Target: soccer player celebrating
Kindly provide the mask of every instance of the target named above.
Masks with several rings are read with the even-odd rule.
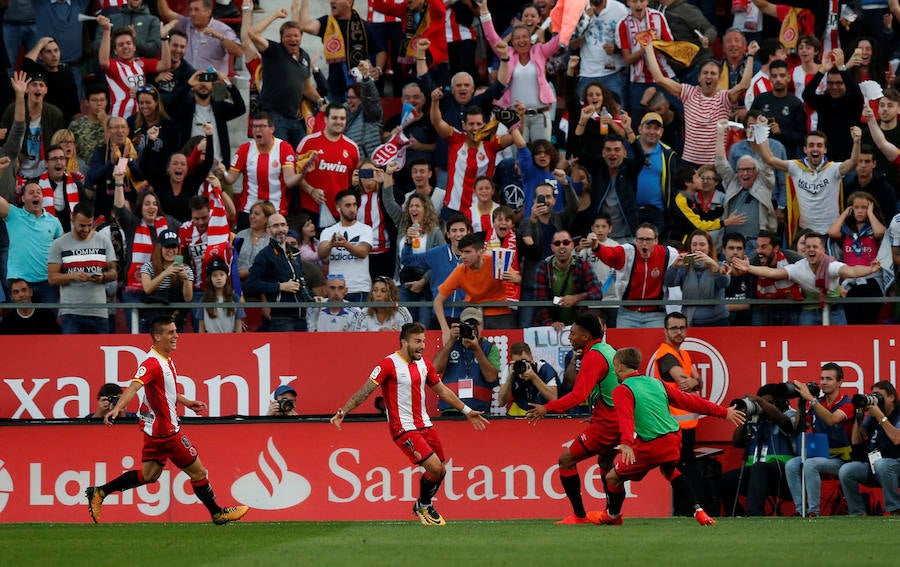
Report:
[[[424,326],[419,323],[406,323],[401,329],[399,350],[383,359],[374,369],[365,383],[330,420],[339,430],[346,415],[366,400],[377,387],[381,385],[391,435],[395,443],[413,464],[422,466],[425,470],[420,480],[420,495],[412,510],[425,526],[445,526],[445,521],[432,505],[432,501],[446,474],[444,452],[439,438],[433,428],[424,403],[426,385],[432,389],[441,399],[465,415],[476,430],[484,430],[488,422],[479,411],[472,410],[441,382],[431,363],[423,358],[426,336]]]
[[[681,448],[681,436],[678,422],[670,414],[669,405],[693,412],[726,419],[736,425],[744,424],[745,414],[734,407],[724,407],[681,391],[673,384],[640,374],[637,370],[641,362],[641,352],[634,348],[624,348],[617,351],[613,359],[614,369],[620,383],[613,391],[612,397],[618,416],[621,434],[620,453],[616,456],[614,469],[606,475],[607,497],[607,510],[600,513],[599,524],[622,525],[621,509],[625,499],[625,480],[638,481],[656,467],[675,489],[676,483],[684,485],[684,490],[691,490],[687,481],[676,468]],[[715,525],[715,521],[696,503],[694,518],[702,525]]]
[[[144,437],[142,456],[143,469],[127,471],[107,484],[87,487],[86,492],[92,521],[99,523],[103,500],[108,494],[156,482],[169,459],[189,476],[194,492],[209,511],[215,524],[220,525],[241,519],[250,509],[243,505],[223,508],[218,505],[207,477],[207,471],[200,460],[196,449],[180,429],[175,406],[180,403],[197,412],[205,410],[207,406],[204,402],[189,399],[177,392],[176,385],[177,372],[170,356],[177,346],[178,335],[175,322],[169,317],[157,317],[152,321],[150,329],[154,344],[138,369],[129,387],[122,393],[117,404],[104,415],[104,423],[110,425],[142,388],[147,388],[140,396],[141,403],[138,414]]]

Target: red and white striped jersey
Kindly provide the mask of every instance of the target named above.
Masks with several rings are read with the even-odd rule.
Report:
[[[403,358],[398,351],[383,359],[368,378],[381,386],[390,430],[392,437],[396,437],[407,431],[432,427],[426,405],[426,387],[441,382],[433,366],[423,358],[417,361],[411,362]]]
[[[716,124],[721,119],[727,119],[733,106],[728,96],[728,91],[719,88],[712,97],[704,96],[700,87],[695,85],[682,84],[680,99],[684,102],[685,140],[691,140],[691,144],[685,144],[683,155],[683,159],[693,164],[705,164],[713,162],[715,154]]]
[[[638,44],[637,36],[641,31],[656,30],[655,38],[666,41],[674,41],[665,16],[660,12],[651,8],[646,8],[644,20],[638,20],[630,14],[619,23],[616,35],[616,44],[619,49],[632,51]],[[654,83],[653,78],[642,57],[635,63],[630,66],[630,81],[640,83]],[[664,75],[669,78],[674,78],[675,74],[666,57],[655,51],[657,60]]]
[[[370,253],[374,254],[388,252],[390,248],[389,236],[386,223],[386,216],[383,208],[381,204],[381,198],[378,192],[362,192],[360,196],[360,204],[357,215],[357,220],[371,227],[372,229],[372,248]]]
[[[249,212],[251,207],[258,201],[269,200],[281,214],[287,214],[289,201],[284,182],[283,169],[288,167],[292,173],[295,162],[295,153],[288,142],[275,138],[272,149],[267,153],[261,153],[257,144],[252,140],[241,145],[232,159],[231,170],[242,173],[242,189],[237,207],[239,212]]]
[[[368,7],[366,21],[373,23],[389,23],[400,22],[399,18],[381,13],[374,9],[371,0],[368,3]]]
[[[745,93],[744,100],[744,106],[746,109],[750,109],[756,97],[761,94],[772,90],[772,85],[768,75],[762,70],[760,70],[752,77],[750,86]]]
[[[179,429],[178,418],[176,410],[178,393],[176,387],[176,381],[177,373],[173,361],[151,348],[146,357],[139,367],[133,379],[144,386],[138,393],[140,404],[138,415],[140,419],[140,427],[145,434],[155,437],[166,437],[177,433]]]
[[[448,7],[445,20],[445,36],[448,43],[466,40],[474,40],[475,38],[471,28],[463,26],[459,24],[455,15],[455,12]]]
[[[105,72],[110,94],[110,116],[126,118],[136,113],[137,109],[136,99],[131,96],[130,89],[142,86],[146,83],[146,73],[155,74],[160,60],[142,58],[138,57],[129,62],[113,58]]]
[[[501,148],[497,137],[479,143],[473,148],[466,143],[467,135],[455,129],[447,139],[449,149],[448,170],[448,184],[443,205],[458,211],[465,211],[472,205],[475,179],[482,175],[493,176],[496,155]]]
[[[802,99],[802,94],[805,88],[815,75],[815,73],[806,73],[801,65],[797,65],[791,72],[794,93],[797,97]],[[804,107],[807,117],[807,127],[808,131],[817,130],[818,114],[804,102]],[[821,81],[817,90],[817,94],[823,94],[826,89],[826,81]]]
[[[474,233],[492,230],[492,217],[493,213],[499,206],[499,204],[493,201],[490,212],[486,214],[481,214],[479,213],[477,200],[475,200],[468,209],[462,211],[472,226],[472,232]]]

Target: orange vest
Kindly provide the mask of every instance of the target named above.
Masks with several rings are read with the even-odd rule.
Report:
[[[673,355],[679,362],[685,374],[691,377],[692,373],[692,362],[689,353],[686,351],[677,350],[670,344],[663,342],[654,354],[653,375],[658,379],[662,380],[658,365],[658,361],[667,354]],[[681,429],[693,429],[697,427],[699,422],[699,418],[698,414],[677,408],[670,405],[670,412],[679,423]]]

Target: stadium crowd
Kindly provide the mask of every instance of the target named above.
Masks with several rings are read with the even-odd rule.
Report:
[[[486,328],[570,325],[589,302],[606,308],[609,327],[663,326],[663,299],[683,299],[690,326],[822,324],[824,302],[841,297],[872,298],[872,303],[834,304],[829,323],[877,324],[893,318],[881,298],[893,294],[895,264],[900,266],[900,127],[900,85],[896,80],[900,2],[711,2],[619,0],[508,2],[332,1],[327,14],[310,14],[309,0],[256,17],[253,3],[112,0],[39,3],[11,1],[3,14],[1,61],[10,76],[0,88],[0,275],[2,302],[71,303],[54,317],[26,308],[8,310],[0,324],[3,332],[111,333],[126,328],[109,303],[154,304],[139,311],[142,325],[177,302],[222,302],[223,308],[179,310],[177,324],[204,332],[397,330],[412,319],[450,333],[462,310],[450,302],[491,303],[477,321]],[[331,301],[323,308],[274,308],[251,316],[234,303],[264,300],[280,303]],[[322,56],[301,49],[303,33],[322,38]],[[248,101],[238,86],[237,67],[251,74]],[[400,304],[408,301],[434,301],[434,310]],[[516,301],[544,300],[544,304],[515,308]],[[618,300],[646,300],[647,304],[618,306]],[[749,308],[751,299],[782,301]]]

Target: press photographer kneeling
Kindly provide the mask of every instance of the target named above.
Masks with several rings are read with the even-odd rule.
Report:
[[[557,399],[558,375],[554,368],[543,360],[535,362],[529,345],[525,342],[517,342],[510,346],[510,357],[512,362],[509,366],[507,379],[501,386],[499,394],[499,403],[507,406],[507,416],[523,416],[531,407],[528,403],[543,404]]]
[[[790,495],[784,468],[787,461],[795,456],[792,440],[796,410],[792,409],[785,398],[778,395],[779,384],[767,384],[760,388],[755,396],[750,396],[732,401],[729,405],[745,411],[747,422],[734,430],[733,446],[744,448],[743,467],[727,472],[723,477],[723,495],[725,502],[725,510],[733,515],[766,516],[766,502],[769,496],[788,499]],[[746,496],[746,508],[741,510],[738,499],[741,494]]]
[[[862,445],[866,454],[864,462],[854,461],[843,465],[838,473],[850,515],[864,515],[866,511],[865,502],[859,490],[859,484],[873,487],[880,486],[883,491],[885,510],[893,516],[900,515],[900,496],[898,496],[898,477],[900,473],[900,414],[896,404],[896,388],[888,381],[881,381],[874,384],[870,395],[859,394],[853,395],[852,402],[857,411],[850,439],[855,448]]]

